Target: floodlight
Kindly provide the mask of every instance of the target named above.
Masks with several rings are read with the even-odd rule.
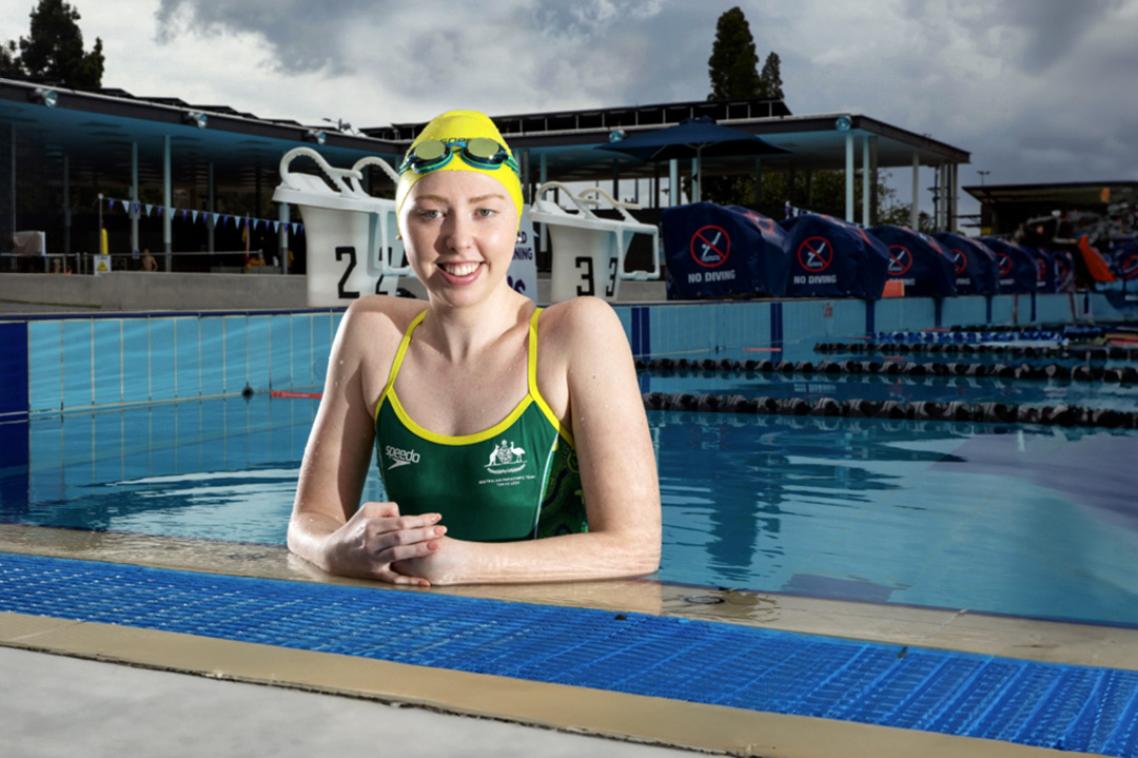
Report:
[[[58,101],[58,92],[52,89],[44,87],[36,87],[30,95],[31,99],[47,107],[51,108],[56,106]]]
[[[182,114],[182,120],[186,123],[201,128],[206,128],[208,121],[208,115],[200,111],[189,111]]]
[[[313,142],[319,145],[325,144],[326,138],[326,134],[324,130],[320,129],[308,129],[303,139]]]
[[[836,129],[843,132],[848,131],[852,128],[852,121],[851,117],[847,115],[844,115],[837,118],[835,124]]]

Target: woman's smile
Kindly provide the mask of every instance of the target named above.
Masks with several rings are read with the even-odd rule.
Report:
[[[452,262],[439,262],[438,267],[440,272],[448,283],[459,286],[469,284],[477,279],[484,266],[484,262],[470,261],[454,261]]]

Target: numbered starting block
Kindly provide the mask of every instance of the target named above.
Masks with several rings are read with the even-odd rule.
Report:
[[[345,305],[365,294],[396,294],[399,277],[411,274],[410,267],[403,264],[404,250],[397,234],[394,200],[370,196],[361,186],[362,169],[369,165],[379,166],[394,182],[399,179],[388,163],[377,157],[363,158],[349,169],[332,168],[313,148],[300,147],[287,152],[280,161],[281,182],[274,191],[273,201],[298,205],[305,227],[307,246],[307,302],[309,306],[328,306]],[[313,160],[324,175],[289,171],[292,161],[303,156]]]
[[[551,302],[557,302],[581,295],[594,295],[610,301],[618,300],[622,280],[653,280],[661,277],[659,235],[657,226],[640,222],[628,213],[628,209],[639,209],[637,205],[619,202],[599,188],[588,188],[576,196],[561,182],[547,182],[539,188],[529,216],[531,221],[547,225],[552,249]],[[648,234],[652,242],[652,269],[648,271],[625,271],[625,260],[632,239],[635,234]],[[598,206],[601,200],[620,213],[621,219],[602,218],[593,213],[593,206]],[[574,207],[568,211],[545,195],[555,188],[566,195]]]

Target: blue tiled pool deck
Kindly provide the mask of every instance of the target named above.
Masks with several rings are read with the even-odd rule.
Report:
[[[1124,756],[1138,754],[1138,671],[1060,664],[825,637],[689,619],[462,597],[431,593],[241,577],[0,552],[0,611],[119,625],[664,698],[757,711],[815,717],[1005,741],[1032,746]]]

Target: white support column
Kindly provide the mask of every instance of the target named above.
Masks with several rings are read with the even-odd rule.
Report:
[[[845,220],[851,223],[855,221],[854,202],[854,137],[852,132],[847,132],[845,139]]]
[[[910,217],[910,226],[915,232],[919,227],[919,170],[920,166],[918,153],[914,152],[912,160],[912,197]]]
[[[669,162],[669,203],[670,207],[675,207],[679,205],[679,168],[677,159],[671,159]]]
[[[214,164],[211,160],[208,165],[208,182],[207,191],[208,197],[206,222],[208,233],[207,249],[209,253],[215,253],[215,226],[213,215],[215,208],[215,183]]]
[[[131,226],[131,248],[132,256],[140,252],[139,223],[139,216],[135,209],[139,198],[139,171],[138,148],[137,142],[132,142],[131,149],[131,179],[130,196],[131,206],[130,210]]]
[[[870,226],[870,202],[871,190],[870,149],[870,138],[867,134],[862,141],[862,225],[867,228]]]
[[[539,187],[548,181],[547,154],[543,152],[539,156]],[[540,250],[545,251],[549,249],[548,229],[545,224],[541,224],[540,243]],[[539,198],[535,197],[534,202]]]
[[[165,272],[172,272],[172,182],[171,159],[171,138],[166,134],[163,138],[163,231],[163,240],[165,255]]]
[[[958,168],[959,170],[959,164],[951,164],[949,169],[950,191],[949,217],[948,230],[953,232],[957,231],[957,207],[959,187]]]

